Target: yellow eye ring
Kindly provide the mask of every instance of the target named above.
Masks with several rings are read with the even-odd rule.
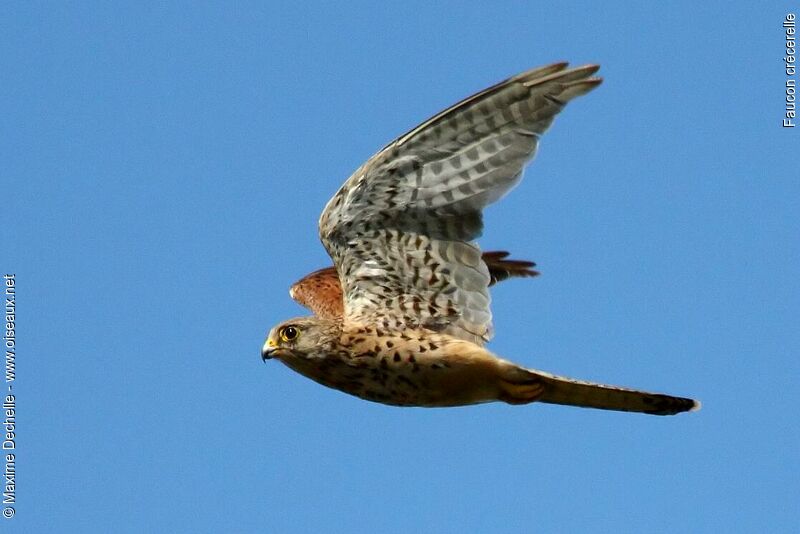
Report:
[[[296,340],[299,336],[299,332],[297,328],[293,326],[287,326],[280,330],[280,337],[283,342],[290,342]]]

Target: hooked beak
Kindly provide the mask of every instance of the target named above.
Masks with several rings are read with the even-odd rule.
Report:
[[[278,349],[277,345],[270,337],[265,343],[262,349],[261,353],[262,361],[265,362],[269,359],[274,358],[274,354]]]
[[[278,349],[272,348],[264,348],[266,349],[262,349],[261,355],[263,363],[264,362],[268,360],[273,358],[273,353]]]

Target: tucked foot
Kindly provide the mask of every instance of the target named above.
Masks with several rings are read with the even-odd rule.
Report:
[[[523,382],[518,382],[514,383],[501,379],[500,383],[501,389],[501,393],[497,399],[513,405],[527,404],[538,400],[544,393],[545,388],[543,383],[538,379],[534,377]]]

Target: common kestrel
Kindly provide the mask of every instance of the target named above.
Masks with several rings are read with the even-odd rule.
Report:
[[[524,165],[533,157],[540,137],[568,102],[600,85],[596,64],[568,69],[565,62],[526,71],[478,93],[441,112],[386,146],[357,170],[327,204],[319,220],[320,237],[336,268],[314,272],[294,285],[290,294],[316,314],[287,321],[271,329],[262,349],[262,359],[277,358],[292,369],[320,383],[364,399],[399,406],[454,406],[496,401],[522,405],[534,401],[603,409],[669,415],[699,408],[697,401],[571,379],[525,368],[495,356],[482,346],[493,336],[488,288],[492,280],[492,263],[507,261],[503,252],[483,254],[474,241],[482,231],[482,208],[502,197],[519,182]],[[519,262],[494,280],[529,270],[532,264]]]

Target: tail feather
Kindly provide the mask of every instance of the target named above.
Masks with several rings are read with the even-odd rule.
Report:
[[[535,370],[527,370],[532,374],[536,375],[545,385],[544,394],[537,400],[541,402],[609,410],[636,412],[657,415],[672,415],[683,412],[700,410],[701,403],[692,399],[641,391],[561,377]]]

